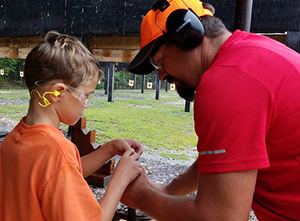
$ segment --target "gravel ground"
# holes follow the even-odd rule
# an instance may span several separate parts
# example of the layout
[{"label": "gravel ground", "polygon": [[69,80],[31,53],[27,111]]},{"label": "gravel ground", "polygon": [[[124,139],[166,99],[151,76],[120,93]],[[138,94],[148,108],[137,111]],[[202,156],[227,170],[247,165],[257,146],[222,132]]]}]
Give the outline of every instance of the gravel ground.
[{"label": "gravel ground", "polygon": [[[172,159],[163,157],[157,152],[150,152],[152,153],[147,152],[147,146],[140,160],[141,164],[145,167],[148,173],[148,177],[152,180],[156,181],[158,183],[163,184],[167,184],[172,180],[179,174],[185,171],[193,162],[193,160],[189,161],[177,160]],[[11,130],[15,127],[18,122],[4,117],[0,117],[0,124],[1,132],[7,132]],[[121,203],[119,203],[116,214],[114,220],[125,219],[127,216],[128,208]],[[105,188],[101,188],[90,186],[91,189],[94,195],[99,201],[105,192]],[[136,220],[152,220],[150,216],[136,209]],[[249,217],[249,221],[258,221],[253,211],[252,210]],[[198,152],[190,150],[186,154],[190,156],[195,156]],[[0,137],[0,144],[2,141],[4,137]],[[118,161],[118,159],[115,160]]]}]

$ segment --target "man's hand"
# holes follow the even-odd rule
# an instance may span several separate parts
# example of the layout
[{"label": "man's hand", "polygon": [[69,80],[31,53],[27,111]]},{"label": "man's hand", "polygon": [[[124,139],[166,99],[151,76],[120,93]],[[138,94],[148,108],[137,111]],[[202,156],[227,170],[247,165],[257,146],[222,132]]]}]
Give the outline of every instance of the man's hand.
[{"label": "man's hand", "polygon": [[131,208],[138,208],[138,207],[143,199],[143,195],[147,193],[150,188],[152,188],[149,184],[149,180],[146,174],[145,170],[143,170],[137,178],[130,184],[128,186],[124,192],[123,197],[122,195],[121,202],[123,203]]}]

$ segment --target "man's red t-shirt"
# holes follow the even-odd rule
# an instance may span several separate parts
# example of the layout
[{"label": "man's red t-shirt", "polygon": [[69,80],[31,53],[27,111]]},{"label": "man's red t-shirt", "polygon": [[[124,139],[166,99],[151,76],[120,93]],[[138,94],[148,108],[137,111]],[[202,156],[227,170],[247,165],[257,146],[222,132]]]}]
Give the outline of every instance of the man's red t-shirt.
[{"label": "man's red t-shirt", "polygon": [[259,169],[253,203],[253,208],[258,218],[262,220],[300,220],[300,58],[299,54],[278,42],[266,37],[239,31],[235,31],[232,35],[222,46],[213,60],[209,69],[203,74],[197,90],[194,107],[195,123],[195,129],[198,136],[198,173],[213,173],[241,171]]}]

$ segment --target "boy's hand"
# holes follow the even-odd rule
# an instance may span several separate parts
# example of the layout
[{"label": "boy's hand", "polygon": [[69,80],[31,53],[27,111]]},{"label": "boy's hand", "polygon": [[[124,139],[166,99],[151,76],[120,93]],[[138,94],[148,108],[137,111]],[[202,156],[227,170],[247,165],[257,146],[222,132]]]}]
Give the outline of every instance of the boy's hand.
[{"label": "boy's hand", "polygon": [[138,154],[138,158],[140,157],[143,151],[143,146],[138,142],[134,140],[130,139],[117,139],[111,141],[104,145],[107,146],[112,151],[112,155],[121,155],[128,150],[133,150]]},{"label": "boy's hand", "polygon": [[123,184],[124,186],[125,187],[135,179],[143,170],[143,169],[139,162],[137,161],[140,155],[139,153],[134,152],[134,150],[128,148],[122,156],[117,165],[114,171],[113,176],[114,176],[118,179],[119,179],[120,184]]}]

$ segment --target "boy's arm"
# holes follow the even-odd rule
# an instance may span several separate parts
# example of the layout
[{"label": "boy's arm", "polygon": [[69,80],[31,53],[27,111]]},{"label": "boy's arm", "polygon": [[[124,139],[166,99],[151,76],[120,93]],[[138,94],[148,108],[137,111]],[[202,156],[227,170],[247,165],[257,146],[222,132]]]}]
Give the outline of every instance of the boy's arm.
[{"label": "boy's arm", "polygon": [[103,197],[99,203],[101,207],[104,212],[103,213],[102,221],[111,220],[112,220],[117,207],[123,193],[127,186],[128,185],[126,185],[118,179],[114,179],[115,177],[113,176]]},{"label": "boy's arm", "polygon": [[81,158],[82,169],[83,173],[83,177],[85,178],[92,174],[93,173],[107,162],[110,158],[114,156],[113,151],[114,150],[111,150],[104,145],[99,148],[91,153],[82,157]]},{"label": "boy's arm", "polygon": [[99,203],[104,212],[103,214],[102,221],[110,221],[113,217],[118,204],[128,184],[132,182],[143,170],[137,160],[139,158],[139,154],[134,152],[133,150],[127,150],[123,155],[118,164],[114,172],[111,180],[105,193],[103,197]]},{"label": "boy's arm", "polygon": [[93,173],[102,166],[112,157],[116,155],[122,155],[126,150],[133,149],[137,154],[138,152],[139,156],[142,154],[143,148],[141,144],[134,140],[128,139],[117,139],[109,142],[103,145],[99,148],[93,152],[89,154],[82,157],[81,158],[82,168],[83,172],[83,176],[86,177],[92,174]]}]

